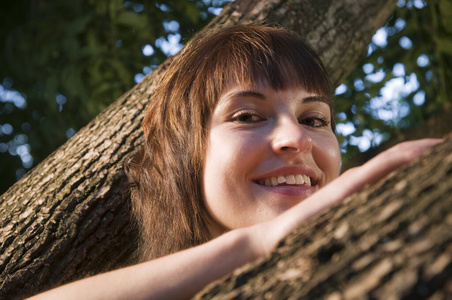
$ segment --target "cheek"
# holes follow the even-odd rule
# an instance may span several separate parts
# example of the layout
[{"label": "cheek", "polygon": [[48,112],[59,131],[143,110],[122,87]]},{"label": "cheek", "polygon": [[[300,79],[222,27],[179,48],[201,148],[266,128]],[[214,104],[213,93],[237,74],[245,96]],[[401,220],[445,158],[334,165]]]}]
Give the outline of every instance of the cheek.
[{"label": "cheek", "polygon": [[228,200],[230,191],[234,189],[235,182],[233,181],[240,175],[240,154],[242,150],[237,143],[226,134],[222,135],[213,131],[210,134],[207,146],[206,156],[203,175],[204,189],[204,198],[210,212],[215,215],[218,210],[226,208],[230,204]]},{"label": "cheek", "polygon": [[204,194],[204,202],[212,221],[209,226],[209,229],[213,237],[215,237],[232,228],[229,223],[231,222],[231,211],[234,211],[235,200],[234,202],[233,191],[235,191],[234,184],[230,179],[235,177],[231,172],[232,167],[229,163],[229,157],[223,155],[223,152],[227,152],[225,148],[219,148],[211,147],[208,151],[206,158],[206,162],[204,170],[203,188]]},{"label": "cheek", "polygon": [[219,160],[217,157],[219,154],[210,142],[207,148],[206,156],[203,174],[203,196],[205,205],[209,214],[213,221],[210,225],[210,230],[212,235],[215,236],[224,230],[224,226],[221,221],[221,217],[218,213],[224,210],[223,203],[224,192],[225,192],[224,188],[226,184],[223,179],[225,178],[222,174],[224,160]]},{"label": "cheek", "polygon": [[315,159],[318,165],[326,175],[326,183],[327,183],[338,177],[340,172],[341,158],[340,150],[338,142],[335,135],[320,138],[316,146],[317,148]]},{"label": "cheek", "polygon": [[205,165],[210,169],[215,168],[217,173],[224,175],[222,176],[234,175],[240,177],[245,176],[250,164],[253,164],[254,158],[261,148],[261,141],[257,138],[257,134],[239,133],[229,132],[225,130],[215,131],[210,132],[209,143],[207,147],[207,154],[206,159],[210,159],[209,166]]},{"label": "cheek", "polygon": [[244,134],[230,134],[227,132],[217,132],[213,131],[210,135],[207,147],[206,157],[204,169],[204,200],[209,213],[215,222],[218,228],[230,229],[241,227],[241,221],[245,218],[242,213],[252,203],[251,199],[250,182],[249,177],[255,169],[259,160],[256,149],[260,149],[257,141]]}]

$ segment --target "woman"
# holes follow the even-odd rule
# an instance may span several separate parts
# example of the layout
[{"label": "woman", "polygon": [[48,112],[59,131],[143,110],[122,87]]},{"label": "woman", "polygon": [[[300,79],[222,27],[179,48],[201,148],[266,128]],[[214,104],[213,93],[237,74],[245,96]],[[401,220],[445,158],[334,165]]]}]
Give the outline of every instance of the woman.
[{"label": "woman", "polygon": [[129,167],[134,211],[141,226],[143,241],[141,246],[143,263],[76,282],[40,295],[66,299],[71,296],[75,298],[159,299],[188,298],[208,284],[233,270],[270,252],[280,239],[313,216],[339,202],[368,183],[372,183],[399,166],[415,157],[438,141],[425,140],[401,144],[380,155],[361,167],[348,171],[339,177],[340,153],[334,130],[330,84],[324,67],[317,55],[295,35],[282,29],[253,25],[228,28],[218,32],[195,37],[169,67],[155,92],[143,124],[146,141],[143,151],[134,158]]},{"label": "woman", "polygon": [[[195,37],[169,67],[154,94],[143,124],[146,142],[143,152],[137,156],[129,172],[133,184],[132,195],[134,205],[144,237],[143,252],[145,260],[164,255],[203,243],[231,228],[224,228],[212,215],[213,203],[200,201],[205,197],[211,199],[221,195],[209,195],[219,182],[211,182],[215,176],[212,172],[210,157],[219,153],[211,148],[206,152],[209,136],[219,136],[220,148],[233,145],[243,131],[238,131],[231,134],[230,140],[225,140],[227,132],[212,132],[218,109],[224,107],[216,103],[231,100],[228,93],[249,92],[236,98],[252,101],[265,85],[271,90],[285,91],[303,87],[311,94],[321,99],[321,103],[310,102],[313,106],[321,105],[324,111],[320,116],[314,115],[305,120],[316,123],[327,122],[323,128],[328,138],[328,151],[334,154],[334,162],[327,159],[323,162],[334,170],[326,182],[339,175],[339,150],[334,133],[334,122],[331,116],[332,104],[330,83],[322,63],[313,51],[299,38],[285,30],[259,26],[230,27],[220,32]],[[240,118],[256,118],[260,116],[255,108],[250,107],[232,108],[241,114]],[[226,168],[232,168],[234,164],[220,156],[212,159],[224,162]],[[226,183],[225,190],[239,192],[231,183]],[[254,139],[258,134],[250,129]],[[208,172],[209,176],[203,176],[203,172]],[[249,221],[241,226],[254,223]],[[235,178],[238,174],[229,174]],[[257,153],[255,147],[252,154]],[[238,215],[236,210],[232,215]],[[244,197],[236,195],[239,199]]]}]

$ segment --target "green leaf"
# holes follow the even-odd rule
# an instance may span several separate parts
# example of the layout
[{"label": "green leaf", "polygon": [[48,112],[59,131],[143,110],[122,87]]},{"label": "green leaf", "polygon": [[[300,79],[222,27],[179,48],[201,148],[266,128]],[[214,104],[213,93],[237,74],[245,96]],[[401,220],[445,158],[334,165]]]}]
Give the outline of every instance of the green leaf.
[{"label": "green leaf", "polygon": [[127,26],[138,30],[146,28],[147,22],[148,24],[148,20],[147,16],[130,11],[125,10],[120,12],[116,19],[116,24]]},{"label": "green leaf", "polygon": [[450,40],[450,36],[446,37],[441,37],[435,36],[434,39],[434,41],[436,45],[438,51],[442,53],[452,55],[452,40]]}]

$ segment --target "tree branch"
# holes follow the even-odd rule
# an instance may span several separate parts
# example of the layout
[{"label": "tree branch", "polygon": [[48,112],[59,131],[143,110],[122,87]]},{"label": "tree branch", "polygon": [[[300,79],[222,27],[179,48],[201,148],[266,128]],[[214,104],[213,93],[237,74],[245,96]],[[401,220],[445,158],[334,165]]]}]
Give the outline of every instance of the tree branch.
[{"label": "tree branch", "polygon": [[[122,170],[122,162],[144,143],[140,126],[147,103],[151,100],[155,86],[168,64],[168,60],[136,86],[119,99],[7,191],[0,197],[0,298],[20,298],[78,278],[116,268],[133,261],[133,253],[136,246],[136,232],[131,222],[125,177]],[[246,0],[232,2],[207,28],[213,30],[233,24],[265,21],[279,23],[305,37],[320,54],[330,71],[333,82],[337,84],[347,76],[366,52],[367,46],[373,34],[393,12],[397,0],[364,0],[352,4],[344,0],[280,0],[252,1]]]}]

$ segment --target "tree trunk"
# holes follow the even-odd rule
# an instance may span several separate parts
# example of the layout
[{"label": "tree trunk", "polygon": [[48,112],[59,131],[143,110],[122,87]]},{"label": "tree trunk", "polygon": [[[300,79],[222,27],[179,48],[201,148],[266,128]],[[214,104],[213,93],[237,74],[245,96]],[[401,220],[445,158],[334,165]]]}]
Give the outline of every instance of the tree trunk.
[{"label": "tree trunk", "polygon": [[[143,139],[140,125],[147,104],[150,100],[156,84],[168,64],[169,60],[131,90],[125,94],[67,142],[0,197],[0,298],[19,298],[39,292],[72,280],[132,263],[136,246],[136,230],[131,221],[126,181],[122,168],[123,160],[143,144]],[[280,24],[299,33],[318,51],[330,71],[333,82],[337,84],[350,73],[364,54],[373,34],[393,12],[397,0],[366,0],[350,3],[345,0],[245,0],[231,3],[207,28],[215,29],[232,24],[266,21]]]},{"label": "tree trunk", "polygon": [[393,299],[452,299],[452,134],[450,139],[434,148],[431,153],[400,169],[378,183],[350,197],[343,203],[307,223],[280,243],[273,253],[257,262],[238,269],[219,282],[213,284],[194,298],[199,299]]}]

